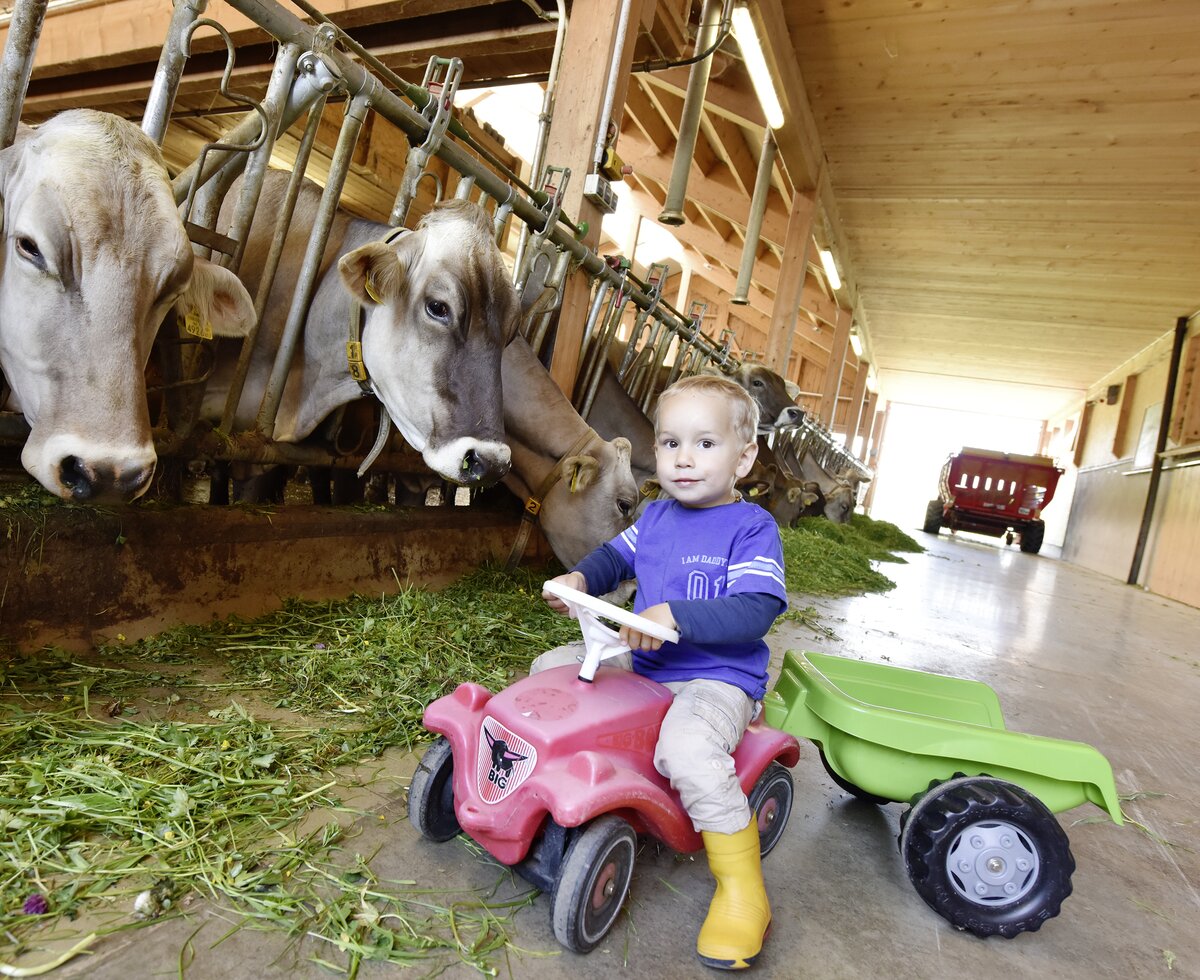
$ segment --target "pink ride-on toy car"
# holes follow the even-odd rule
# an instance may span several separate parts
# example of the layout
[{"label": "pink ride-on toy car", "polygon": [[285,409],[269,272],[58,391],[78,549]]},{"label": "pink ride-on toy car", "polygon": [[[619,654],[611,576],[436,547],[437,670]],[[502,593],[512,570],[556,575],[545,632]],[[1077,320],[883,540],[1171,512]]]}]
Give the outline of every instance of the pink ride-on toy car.
[{"label": "pink ride-on toy car", "polygon": [[[637,834],[648,834],[684,854],[704,847],[676,793],[653,766],[653,750],[672,695],[664,686],[630,671],[599,664],[627,649],[599,616],[674,640],[675,633],[634,614],[552,581],[545,586],[565,601],[580,623],[587,649],[582,665],[553,668],[518,681],[495,696],[478,684],[466,683],[426,707],[424,725],[440,736],[425,753],[413,777],[408,797],[409,820],[428,840],[447,841],[463,830],[500,861],[552,896],[551,921],[556,938],[569,949],[583,954],[598,945],[616,920],[627,895],[634,863]],[[756,722],[750,726],[734,754],[736,770],[758,821],[763,856],[778,842],[791,812],[794,790],[789,768],[799,760],[799,743],[793,736]]]}]

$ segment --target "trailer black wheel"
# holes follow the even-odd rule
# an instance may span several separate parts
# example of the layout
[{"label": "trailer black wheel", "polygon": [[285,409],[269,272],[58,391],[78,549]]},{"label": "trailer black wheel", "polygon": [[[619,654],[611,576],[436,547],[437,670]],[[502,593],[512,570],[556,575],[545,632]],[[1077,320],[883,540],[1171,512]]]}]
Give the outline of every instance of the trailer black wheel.
[{"label": "trailer black wheel", "polygon": [[445,737],[438,737],[425,752],[411,780],[408,795],[408,811],[410,823],[427,839],[437,842],[447,841],[459,834],[461,828],[455,813],[453,791],[453,772],[454,762],[452,749]]},{"label": "trailer black wheel", "polygon": [[1020,549],[1023,553],[1035,554],[1039,553],[1044,539],[1045,530],[1043,521],[1039,519],[1029,523],[1021,532]]},{"label": "trailer black wheel", "polygon": [[609,931],[620,912],[628,892],[636,853],[636,836],[631,826],[618,816],[606,815],[593,820],[573,841],[564,857],[551,906],[551,924],[556,937],[563,946],[577,953],[586,953],[595,948]]},{"label": "trailer black wheel", "polygon": [[885,805],[893,801],[868,792],[850,782],[838,774],[830,764],[823,750],[820,750],[820,756],[821,762],[832,781],[843,791],[861,801],[875,805]]},{"label": "trailer black wheel", "polygon": [[923,527],[925,533],[938,534],[942,525],[943,511],[943,502],[939,499],[928,501]]},{"label": "trailer black wheel", "polygon": [[955,778],[932,789],[914,805],[903,825],[900,847],[911,882],[927,904],[956,927],[984,938],[997,934],[1009,939],[1025,931],[1034,931],[1060,911],[1061,903],[1070,895],[1075,864],[1066,835],[1051,812],[1039,800],[1017,785],[986,776]]},{"label": "trailer black wheel", "polygon": [[794,797],[794,785],[791,774],[785,766],[773,761],[763,772],[748,795],[748,803],[757,823],[760,840],[760,856],[765,857],[776,845],[784,832],[792,809]]}]

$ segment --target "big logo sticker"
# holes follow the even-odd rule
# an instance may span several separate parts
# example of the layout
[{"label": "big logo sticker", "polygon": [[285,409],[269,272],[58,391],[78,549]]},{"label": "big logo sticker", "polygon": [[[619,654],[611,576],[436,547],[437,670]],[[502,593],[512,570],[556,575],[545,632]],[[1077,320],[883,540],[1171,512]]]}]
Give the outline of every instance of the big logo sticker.
[{"label": "big logo sticker", "polygon": [[481,726],[477,762],[477,790],[483,802],[491,804],[500,802],[518,788],[531,774],[537,763],[537,753],[535,747],[489,716],[485,716]]}]

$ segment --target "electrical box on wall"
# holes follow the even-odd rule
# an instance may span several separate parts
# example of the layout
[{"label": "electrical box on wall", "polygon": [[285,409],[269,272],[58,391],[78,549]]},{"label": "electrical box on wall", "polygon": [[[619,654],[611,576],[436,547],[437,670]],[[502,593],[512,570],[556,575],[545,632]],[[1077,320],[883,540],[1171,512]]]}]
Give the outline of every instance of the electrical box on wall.
[{"label": "electrical box on wall", "polygon": [[615,212],[617,203],[616,194],[610,182],[598,173],[587,174],[584,182],[583,197],[604,213],[610,214]]},{"label": "electrical box on wall", "polygon": [[1115,405],[1119,400],[1122,386],[1118,384],[1108,385],[1105,401],[1109,405]]}]

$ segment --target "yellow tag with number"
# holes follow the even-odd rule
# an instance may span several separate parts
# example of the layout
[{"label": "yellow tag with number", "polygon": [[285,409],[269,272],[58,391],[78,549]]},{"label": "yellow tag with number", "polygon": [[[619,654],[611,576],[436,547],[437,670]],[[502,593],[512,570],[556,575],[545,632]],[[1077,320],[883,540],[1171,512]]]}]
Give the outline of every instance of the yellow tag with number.
[{"label": "yellow tag with number", "polygon": [[184,319],[184,328],[187,333],[202,339],[208,340],[213,338],[212,322],[202,319],[199,310],[194,307],[189,310]]}]

